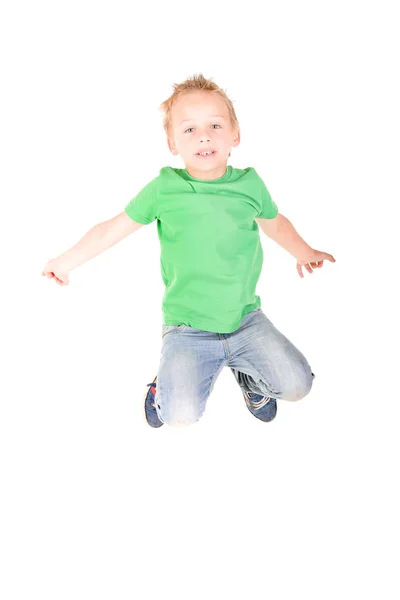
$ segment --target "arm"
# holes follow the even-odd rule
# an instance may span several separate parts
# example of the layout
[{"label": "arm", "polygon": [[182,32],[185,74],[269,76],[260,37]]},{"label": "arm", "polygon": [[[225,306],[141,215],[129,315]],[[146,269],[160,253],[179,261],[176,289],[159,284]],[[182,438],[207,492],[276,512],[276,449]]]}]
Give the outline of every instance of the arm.
[{"label": "arm", "polygon": [[298,234],[289,220],[279,213],[274,219],[255,219],[265,234],[272,239],[291,254],[298,260],[302,260],[302,257],[308,256],[313,250]]},{"label": "arm", "polygon": [[134,232],[144,225],[134,221],[124,211],[113,218],[109,220],[96,225],[86,233],[80,241],[64,253],[55,259],[61,267],[61,269],[68,272],[96,256],[117,243],[130,234]]}]

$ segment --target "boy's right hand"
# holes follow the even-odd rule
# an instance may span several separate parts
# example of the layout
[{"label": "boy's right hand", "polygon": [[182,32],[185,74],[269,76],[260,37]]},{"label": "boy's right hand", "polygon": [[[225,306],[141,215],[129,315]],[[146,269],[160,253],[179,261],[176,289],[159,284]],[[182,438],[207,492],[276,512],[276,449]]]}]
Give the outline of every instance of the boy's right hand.
[{"label": "boy's right hand", "polygon": [[68,285],[69,281],[68,277],[69,271],[63,267],[61,263],[57,259],[53,259],[48,261],[43,270],[42,276],[46,276],[50,279],[54,278],[57,284],[62,285]]}]

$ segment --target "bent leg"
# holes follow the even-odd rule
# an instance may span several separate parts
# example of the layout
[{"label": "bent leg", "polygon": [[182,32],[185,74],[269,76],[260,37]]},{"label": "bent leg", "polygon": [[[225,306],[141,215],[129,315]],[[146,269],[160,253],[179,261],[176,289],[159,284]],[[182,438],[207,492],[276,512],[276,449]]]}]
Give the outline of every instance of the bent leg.
[{"label": "bent leg", "polygon": [[244,391],[290,401],[296,401],[303,398],[310,392],[315,375],[303,354],[275,327],[261,310],[251,314],[244,327],[233,333],[237,334],[227,339],[231,350],[231,357],[228,364],[240,386]]},{"label": "bent leg", "polygon": [[156,410],[160,420],[165,423],[179,427],[196,423],[204,413],[207,401],[216,380],[226,362],[219,345],[212,340],[195,335],[187,325],[184,329],[170,327],[163,337],[162,353],[158,371],[157,382]]}]

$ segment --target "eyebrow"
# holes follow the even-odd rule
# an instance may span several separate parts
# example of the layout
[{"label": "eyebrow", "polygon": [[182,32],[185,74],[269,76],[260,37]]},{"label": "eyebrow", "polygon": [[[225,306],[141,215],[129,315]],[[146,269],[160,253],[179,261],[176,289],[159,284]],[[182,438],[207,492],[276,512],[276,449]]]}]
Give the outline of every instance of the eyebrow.
[{"label": "eyebrow", "polygon": [[[224,119],[225,121],[225,117],[221,115],[210,115],[210,118],[214,118],[218,117]],[[181,121],[179,125],[181,125],[185,122],[188,122],[193,120],[195,119],[186,119],[182,121]]]}]

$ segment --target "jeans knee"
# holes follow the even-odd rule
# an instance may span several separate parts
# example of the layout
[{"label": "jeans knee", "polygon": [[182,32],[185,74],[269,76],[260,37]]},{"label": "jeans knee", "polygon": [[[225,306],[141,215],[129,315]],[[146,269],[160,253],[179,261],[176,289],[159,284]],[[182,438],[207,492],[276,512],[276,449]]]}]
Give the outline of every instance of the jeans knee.
[{"label": "jeans knee", "polygon": [[282,394],[282,398],[293,402],[297,401],[302,399],[310,393],[315,375],[311,372],[307,372],[300,382],[294,385],[284,393]]},{"label": "jeans knee", "polygon": [[176,395],[166,401],[166,402],[163,401],[157,404],[159,417],[163,422],[165,424],[178,427],[182,427],[194,424],[199,420],[203,411],[200,410],[198,399],[192,399],[186,396],[182,398]]},{"label": "jeans knee", "polygon": [[162,419],[165,424],[170,425],[176,427],[183,427],[195,424],[199,420],[201,415],[200,416],[194,411],[187,411],[163,410],[162,413]]},{"label": "jeans knee", "polygon": [[192,420],[180,421],[182,420],[175,420],[173,419],[169,421],[166,421],[167,424],[174,427],[184,427],[190,425],[192,425],[196,423],[198,419]]}]

